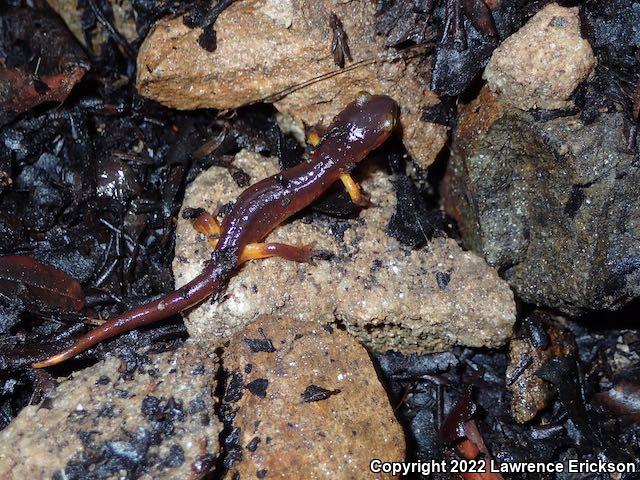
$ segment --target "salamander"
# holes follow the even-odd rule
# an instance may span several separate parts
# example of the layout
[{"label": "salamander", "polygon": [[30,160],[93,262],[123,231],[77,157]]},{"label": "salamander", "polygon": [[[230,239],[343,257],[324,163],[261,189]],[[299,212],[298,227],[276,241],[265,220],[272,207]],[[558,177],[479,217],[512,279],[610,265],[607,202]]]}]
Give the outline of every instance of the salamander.
[{"label": "salamander", "polygon": [[366,197],[349,174],[354,167],[388,138],[398,122],[399,108],[394,100],[385,95],[373,95],[363,92],[334,118],[309,160],[251,185],[241,193],[220,227],[212,215],[202,216],[193,223],[196,229],[209,235],[215,245],[211,260],[201,274],[180,288],[156,300],[123,312],[75,340],[69,348],[33,365],[37,368],[52,366],[76,355],[104,340],[179,313],[198,304],[221,290],[242,263],[248,260],[275,256],[299,262],[308,262],[312,254],[310,248],[274,243],[259,243],[274,229],[288,218],[308,206],[317,199],[334,183],[341,179],[355,204],[366,205]]}]

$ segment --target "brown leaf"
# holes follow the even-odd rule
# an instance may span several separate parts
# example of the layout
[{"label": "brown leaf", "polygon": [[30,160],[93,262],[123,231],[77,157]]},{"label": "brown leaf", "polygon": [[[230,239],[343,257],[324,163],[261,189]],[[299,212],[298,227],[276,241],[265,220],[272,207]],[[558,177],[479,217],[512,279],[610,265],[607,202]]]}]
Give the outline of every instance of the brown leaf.
[{"label": "brown leaf", "polygon": [[26,256],[5,256],[0,258],[0,294],[11,298],[17,296],[23,301],[27,309],[33,313],[43,313],[50,310],[69,311],[81,311],[85,306],[83,290],[77,281],[64,272],[54,267],[44,264],[33,258]]},{"label": "brown leaf", "polygon": [[7,123],[17,115],[44,102],[61,102],[65,100],[75,84],[81,80],[90,65],[87,56],[60,18],[50,12],[26,8],[9,8],[2,11],[3,30],[0,36],[0,50],[7,56],[0,64],[0,125]]},{"label": "brown leaf", "polygon": [[[464,394],[460,397],[445,419],[441,433],[441,437],[446,445],[450,446],[454,446],[460,456],[468,460],[472,460],[477,458],[482,454],[486,460],[488,466],[491,460],[491,456],[482,436],[473,417],[476,413],[477,407],[475,403],[472,399],[469,390],[466,390]],[[461,475],[464,480],[505,480],[500,473],[492,472],[489,468],[484,471],[462,473]]]},{"label": "brown leaf", "polygon": [[594,403],[600,404],[629,421],[640,421],[640,384],[626,379],[617,381],[614,387],[607,391],[599,393],[594,396]]},{"label": "brown leaf", "polygon": [[496,29],[491,12],[484,0],[465,0],[464,4],[465,12],[467,16],[477,30],[481,32],[497,44],[499,40],[499,35]]},{"label": "brown leaf", "polygon": [[461,439],[466,438],[465,427],[465,423],[471,420],[476,413],[477,407],[471,398],[470,392],[466,390],[453,407],[445,419],[440,434],[445,444],[452,445],[456,443]]}]

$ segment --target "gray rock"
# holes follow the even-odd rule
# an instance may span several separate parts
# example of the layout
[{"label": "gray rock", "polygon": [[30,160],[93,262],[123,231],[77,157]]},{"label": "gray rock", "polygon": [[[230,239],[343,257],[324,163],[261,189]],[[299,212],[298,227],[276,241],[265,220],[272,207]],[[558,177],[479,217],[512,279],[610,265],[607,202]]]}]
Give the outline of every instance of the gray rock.
[{"label": "gray rock", "polygon": [[18,480],[29,478],[80,479],[135,478],[192,479],[199,478],[212,467],[219,450],[218,437],[222,428],[214,413],[217,358],[211,351],[188,344],[177,350],[158,354],[140,354],[138,367],[133,371],[123,367],[123,360],[111,357],[62,381],[53,395],[38,405],[26,406],[0,435],[0,478]]},{"label": "gray rock", "polygon": [[477,99],[462,110],[444,193],[446,208],[458,221],[466,243],[499,270],[523,300],[539,305],[556,308],[568,314],[577,314],[590,310],[616,310],[640,296],[640,168],[626,147],[624,118],[620,113],[603,114],[592,124],[585,126],[578,117],[564,117],[545,122],[536,121],[526,112],[507,106],[485,88]]},{"label": "gray rock", "polygon": [[[385,232],[395,208],[396,199],[389,175],[366,160],[357,173],[364,175],[363,188],[370,194],[374,207],[361,211],[357,219],[340,221],[328,218],[318,218],[311,221],[294,220],[277,227],[267,240],[297,245],[313,245],[316,250],[331,253],[330,259],[318,259],[312,264],[299,264],[277,258],[248,262],[231,280],[225,292],[215,302],[207,301],[188,313],[185,323],[192,338],[210,343],[219,343],[262,314],[323,322],[338,322],[368,347],[377,351],[396,350],[406,353],[423,353],[446,350],[455,345],[498,347],[509,338],[516,317],[512,291],[483,260],[471,252],[465,252],[452,239],[436,238],[422,249],[412,249],[401,244]],[[242,190],[224,167],[212,167],[201,175],[187,188],[183,208],[201,208],[214,212],[236,198]],[[199,274],[212,253],[206,238],[194,231],[190,222],[179,217],[176,234],[176,253],[173,265],[177,288]],[[235,156],[234,165],[247,173],[253,182],[277,172],[277,161],[245,150]]]}]

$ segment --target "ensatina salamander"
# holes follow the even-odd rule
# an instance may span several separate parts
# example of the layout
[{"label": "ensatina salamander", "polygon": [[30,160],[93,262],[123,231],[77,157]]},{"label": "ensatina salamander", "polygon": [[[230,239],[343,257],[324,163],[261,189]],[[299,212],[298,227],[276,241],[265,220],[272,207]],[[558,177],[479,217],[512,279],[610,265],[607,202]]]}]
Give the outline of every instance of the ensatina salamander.
[{"label": "ensatina salamander", "polygon": [[246,189],[238,198],[229,214],[225,217],[222,227],[218,227],[213,217],[209,216],[205,226],[200,225],[200,231],[219,234],[211,260],[201,274],[180,288],[156,300],[121,313],[80,337],[67,349],[33,365],[36,369],[54,365],[72,357],[106,339],[171,316],[198,304],[220,290],[241,264],[246,260],[277,256],[296,261],[309,261],[311,251],[307,248],[273,243],[258,243],[286,219],[311,204],[338,180],[342,180],[354,200],[358,203],[362,194],[349,175],[353,167],[388,138],[398,122],[399,108],[391,97],[363,93],[336,116],[309,160],[258,182]]}]

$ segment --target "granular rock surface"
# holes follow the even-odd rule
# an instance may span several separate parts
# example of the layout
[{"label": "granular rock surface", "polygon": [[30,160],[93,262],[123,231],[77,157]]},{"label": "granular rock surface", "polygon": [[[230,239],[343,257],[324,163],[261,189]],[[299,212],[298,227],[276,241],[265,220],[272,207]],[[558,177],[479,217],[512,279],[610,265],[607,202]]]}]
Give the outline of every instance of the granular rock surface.
[{"label": "granular rock surface", "polygon": [[501,94],[503,101],[522,109],[540,108],[545,109],[555,109],[570,106],[569,98],[577,86],[589,76],[596,64],[596,59],[588,41],[581,37],[578,7],[572,8],[561,7],[557,4],[549,4],[539,12],[522,28],[504,41],[494,52],[483,75],[492,91]]},{"label": "granular rock surface", "polygon": [[[498,347],[510,336],[515,316],[515,307],[512,292],[491,267],[473,253],[465,252],[452,239],[436,238],[419,250],[406,247],[386,233],[387,223],[394,212],[396,199],[389,176],[380,168],[363,165],[363,187],[371,196],[373,207],[361,211],[357,219],[341,220],[320,216],[291,221],[275,229],[267,240],[297,245],[311,245],[324,255],[312,264],[299,264],[277,258],[248,262],[231,280],[225,292],[215,301],[207,301],[190,312],[185,321],[191,337],[198,341],[218,343],[262,314],[342,324],[365,345],[376,351],[397,350],[405,353],[443,351],[455,345]],[[183,208],[203,208],[213,213],[236,198],[241,191],[226,168],[214,166],[199,176],[187,189]],[[199,274],[212,253],[206,238],[194,231],[189,221],[180,218],[176,234],[176,253],[173,265],[177,288]],[[253,182],[277,172],[277,161],[244,150],[235,157],[233,166],[246,172]]]},{"label": "granular rock surface", "polygon": [[[424,167],[432,163],[446,142],[448,127],[420,120],[424,108],[438,103],[438,98],[429,88],[427,65],[419,60],[423,53],[410,50],[404,55],[384,50],[384,38],[375,34],[375,2],[345,2],[337,0],[248,0],[234,3],[222,13],[216,22],[217,48],[212,52],[205,50],[197,42],[201,30],[185,27],[182,18],[167,18],[158,22],[141,47],[138,58],[137,88],[141,94],[171,107],[182,109],[206,108],[228,109],[269,98],[279,110],[292,114],[311,125],[319,123],[328,124],[334,116],[362,90],[390,95],[399,103],[403,112],[402,118],[405,144],[419,164]],[[330,24],[333,12],[342,23],[353,62],[348,61],[344,70],[336,66],[332,52],[333,31]]]},{"label": "granular rock surface", "polygon": [[218,365],[216,356],[197,346],[189,343],[177,350],[158,354],[137,354],[135,358],[109,358],[62,381],[53,394],[39,405],[27,406],[9,426],[0,433],[0,478],[7,479],[47,478],[72,480],[128,478],[196,479],[211,468],[218,454],[218,437],[222,426],[215,416],[213,392]]},{"label": "granular rock surface", "polygon": [[589,125],[578,116],[561,117],[547,121],[536,120],[531,114],[509,106],[485,87],[478,98],[462,109],[446,183],[444,201],[446,209],[457,220],[466,244],[499,270],[520,297],[527,302],[555,308],[569,314],[602,309],[616,310],[640,297],[640,199],[638,192],[640,168],[633,153],[628,150],[625,132],[627,128],[622,112],[604,113]]},{"label": "granular rock surface", "polygon": [[229,376],[222,411],[231,439],[227,438],[227,479],[262,478],[290,478],[313,479],[330,478],[338,480],[369,478],[393,478],[389,475],[368,475],[370,460],[376,458],[401,462],[405,455],[404,435],[394,416],[393,410],[365,349],[344,332],[312,322],[262,317],[232,337],[223,357],[223,365]]}]

